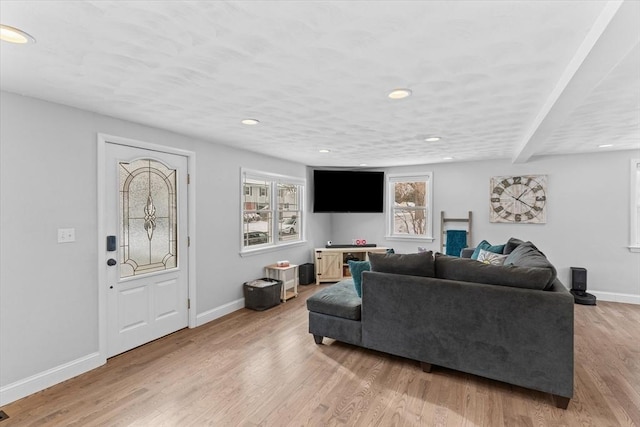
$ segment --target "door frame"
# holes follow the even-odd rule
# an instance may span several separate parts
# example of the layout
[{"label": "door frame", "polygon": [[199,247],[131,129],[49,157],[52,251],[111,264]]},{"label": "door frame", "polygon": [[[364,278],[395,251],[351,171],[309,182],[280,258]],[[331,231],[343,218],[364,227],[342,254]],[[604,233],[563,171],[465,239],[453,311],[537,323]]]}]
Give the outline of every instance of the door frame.
[{"label": "door frame", "polygon": [[196,237],[196,212],[195,208],[196,176],[196,153],[192,151],[101,133],[97,133],[97,230],[98,298],[98,309],[99,353],[102,360],[106,362],[107,348],[107,270],[105,252],[105,245],[106,231],[104,222],[105,216],[106,166],[105,168],[106,148],[108,143],[184,156],[187,158],[187,164],[189,179],[187,201],[188,214],[187,219],[188,223],[187,227],[189,240],[188,253],[188,297],[191,305],[188,311],[188,327],[193,328],[197,326],[196,299],[196,258],[195,253]]}]

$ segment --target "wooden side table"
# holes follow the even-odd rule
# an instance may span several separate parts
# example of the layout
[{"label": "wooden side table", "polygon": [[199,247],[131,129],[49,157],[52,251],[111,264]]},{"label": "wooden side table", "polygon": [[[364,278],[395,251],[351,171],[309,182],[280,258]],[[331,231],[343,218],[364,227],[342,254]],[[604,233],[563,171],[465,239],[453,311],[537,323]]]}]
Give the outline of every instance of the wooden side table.
[{"label": "wooden side table", "polygon": [[298,296],[298,265],[292,264],[285,267],[281,267],[276,264],[272,264],[265,267],[265,274],[268,278],[282,280],[281,301],[286,302],[287,300]]}]

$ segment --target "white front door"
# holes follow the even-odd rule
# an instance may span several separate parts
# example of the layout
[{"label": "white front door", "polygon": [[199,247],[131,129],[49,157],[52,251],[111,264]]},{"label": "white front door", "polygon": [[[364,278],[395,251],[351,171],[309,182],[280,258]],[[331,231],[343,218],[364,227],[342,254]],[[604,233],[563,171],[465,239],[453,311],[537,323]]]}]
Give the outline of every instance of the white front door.
[{"label": "white front door", "polygon": [[188,326],[188,308],[187,157],[179,155],[111,143],[105,143],[105,203],[104,222],[106,254],[107,319],[107,357],[113,356]]}]

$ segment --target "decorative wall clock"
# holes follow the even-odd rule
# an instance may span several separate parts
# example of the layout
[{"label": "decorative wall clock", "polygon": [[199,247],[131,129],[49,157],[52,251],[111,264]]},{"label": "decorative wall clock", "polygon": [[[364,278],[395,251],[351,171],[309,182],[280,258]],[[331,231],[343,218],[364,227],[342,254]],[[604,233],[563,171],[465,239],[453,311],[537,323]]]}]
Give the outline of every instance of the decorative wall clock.
[{"label": "decorative wall clock", "polygon": [[546,223],[547,181],[547,175],[524,175],[522,176],[504,176],[492,177],[490,183],[490,222],[499,223]]}]

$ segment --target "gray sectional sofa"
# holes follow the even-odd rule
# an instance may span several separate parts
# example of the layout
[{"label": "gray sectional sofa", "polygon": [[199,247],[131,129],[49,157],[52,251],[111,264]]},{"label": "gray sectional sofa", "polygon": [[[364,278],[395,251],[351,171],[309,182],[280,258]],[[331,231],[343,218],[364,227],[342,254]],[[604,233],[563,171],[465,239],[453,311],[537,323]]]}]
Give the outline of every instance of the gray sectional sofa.
[{"label": "gray sectional sofa", "polygon": [[[419,361],[428,373],[433,364],[552,394],[558,407],[566,408],[573,393],[574,358],[573,317],[573,297],[557,278],[555,269],[533,244],[512,239],[504,265],[486,264],[473,259],[453,257],[427,252],[416,254],[370,254],[370,271],[364,271],[361,276],[361,296],[357,293],[353,278],[344,280],[320,291],[308,299],[309,330],[318,345],[325,337]],[[463,255],[470,256],[473,252],[467,251]]]}]

